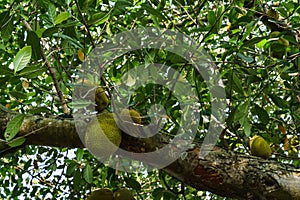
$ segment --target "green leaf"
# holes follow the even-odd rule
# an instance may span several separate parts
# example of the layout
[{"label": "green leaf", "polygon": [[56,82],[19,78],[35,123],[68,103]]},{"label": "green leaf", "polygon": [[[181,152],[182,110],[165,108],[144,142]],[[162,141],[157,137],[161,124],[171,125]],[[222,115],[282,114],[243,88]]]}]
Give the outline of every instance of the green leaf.
[{"label": "green leaf", "polygon": [[237,111],[237,107],[233,107],[230,113],[229,114],[229,115],[226,120],[226,122],[229,126],[230,125],[233,123],[235,115]]},{"label": "green leaf", "polygon": [[159,18],[164,21],[167,21],[166,17],[159,11],[155,9],[147,4],[144,4],[140,7],[145,10],[150,14],[154,15],[154,16]]},{"label": "green leaf", "polygon": [[18,99],[26,99],[27,95],[21,91],[10,91],[9,94],[15,98]]},{"label": "green leaf", "polygon": [[251,132],[251,126],[249,122],[248,115],[250,103],[250,101],[248,101],[244,103],[239,106],[238,111],[235,116],[235,121],[238,121],[240,124],[244,129],[245,134],[248,136],[250,136]]},{"label": "green leaf", "polygon": [[61,23],[69,18],[69,13],[67,12],[63,12],[58,15],[57,16],[55,19],[54,24],[56,25]]},{"label": "green leaf", "polygon": [[38,76],[43,75],[43,73],[47,72],[47,68],[43,67],[39,65],[34,65],[27,67],[20,71],[18,75],[23,77],[26,78],[36,78]]},{"label": "green leaf", "polygon": [[26,140],[26,138],[24,137],[18,137],[14,139],[7,143],[10,147],[14,147],[21,146]]},{"label": "green leaf", "polygon": [[1,29],[1,37],[6,40],[9,40],[11,38],[12,34],[12,33],[14,29],[13,21],[11,20],[8,21],[8,23],[7,21],[3,27],[1,27],[0,31]]},{"label": "green leaf", "polygon": [[58,30],[58,27],[53,27],[49,28],[44,31],[43,30],[42,37],[50,37],[54,34],[58,32],[59,28]]},{"label": "green leaf", "polygon": [[49,3],[47,14],[48,13],[47,17],[48,15],[48,22],[52,24],[53,25],[55,24],[56,14],[56,8],[53,4]]},{"label": "green leaf", "polygon": [[94,14],[88,22],[89,25],[93,25],[97,24],[98,25],[102,24],[108,20],[110,16],[110,12],[106,13],[104,12],[100,12],[95,14]]},{"label": "green leaf", "polygon": [[57,33],[54,33],[53,36],[65,39],[73,46],[78,49],[84,49],[83,45],[79,43],[77,39],[74,39],[66,35]]},{"label": "green leaf", "polygon": [[11,12],[7,11],[0,14],[0,27],[1,27],[0,29],[1,37],[6,40],[10,39],[11,38],[11,34],[14,28],[13,24],[13,20],[11,19],[12,17],[11,18],[10,13]]},{"label": "green leaf", "polygon": [[5,50],[6,46],[5,45],[1,43],[0,46],[0,50]]},{"label": "green leaf", "polygon": [[44,28],[39,28],[41,29],[37,29],[35,32],[39,39],[40,38],[41,38],[43,34],[46,29]]},{"label": "green leaf", "polygon": [[238,110],[236,112],[234,116],[234,120],[235,122],[239,121],[244,118],[248,116],[248,114],[250,103],[251,102],[247,101],[243,103],[238,106]]},{"label": "green leaf", "polygon": [[242,54],[241,53],[237,53],[238,57],[239,57],[244,61],[248,63],[251,63],[255,60],[251,57],[249,57]]},{"label": "green leaf", "polygon": [[213,26],[216,20],[216,15],[214,11],[210,10],[209,12],[208,10],[207,18],[209,25]]},{"label": "green leaf", "polygon": [[275,104],[276,105],[281,108],[286,108],[287,106],[287,102],[276,95],[274,94],[268,94],[271,99]]},{"label": "green leaf", "polygon": [[252,109],[252,113],[253,115],[257,115],[258,116],[260,121],[262,122],[260,123],[267,124],[269,121],[269,116],[266,110],[259,106],[260,105],[255,104],[254,108]]},{"label": "green leaf", "polygon": [[76,159],[77,161],[81,161],[83,157],[84,151],[84,150],[79,148],[78,150],[77,148],[76,155]]},{"label": "green leaf", "polygon": [[243,42],[246,38],[247,37],[251,34],[249,33],[252,33],[254,29],[255,29],[257,24],[260,20],[260,18],[257,19],[252,21],[246,25],[246,30],[244,34],[243,35],[242,40]]},{"label": "green leaf", "polygon": [[93,178],[93,174],[91,166],[88,164],[87,164],[84,169],[84,173],[83,176],[86,182],[90,184],[91,182],[92,184]]},{"label": "green leaf", "polygon": [[243,118],[246,119],[242,121],[244,122],[240,124],[243,126],[244,130],[246,136],[249,137],[251,134],[251,126],[248,119],[247,118]]},{"label": "green leaf", "polygon": [[0,27],[2,27],[3,29],[3,27],[8,21],[10,17],[10,12],[9,11],[5,11],[5,12],[0,13]]},{"label": "green leaf", "polygon": [[26,66],[29,62],[31,58],[32,49],[31,46],[26,46],[22,48],[16,55],[13,61],[14,69],[15,73],[25,68]]},{"label": "green leaf", "polygon": [[268,37],[256,37],[254,38],[253,38],[247,41],[245,41],[243,45],[242,45],[240,49],[243,49],[244,47],[248,47],[256,44],[266,39]]},{"label": "green leaf", "polygon": [[70,160],[70,163],[68,163],[66,173],[67,176],[71,176],[75,171],[76,168],[78,168],[78,163],[74,162],[76,161]]},{"label": "green leaf", "polygon": [[170,52],[168,52],[166,60],[171,62],[172,63],[177,63],[175,64],[180,63],[187,63],[187,61],[185,59],[178,55],[174,53]]},{"label": "green leaf", "polygon": [[237,92],[242,95],[245,96],[247,96],[242,86],[241,79],[236,75],[237,74],[233,72],[233,78],[232,76],[233,80],[233,83],[235,87],[233,87],[236,91]]},{"label": "green leaf", "polygon": [[152,195],[153,199],[156,200],[161,200],[161,199],[163,195],[165,190],[162,188],[157,188],[153,190]]},{"label": "green leaf", "polygon": [[141,186],[140,183],[135,180],[136,179],[125,177],[124,179],[126,183],[126,187],[131,188],[135,190],[141,190]]},{"label": "green leaf", "polygon": [[17,134],[19,131],[23,121],[25,117],[25,115],[23,114],[19,114],[15,116],[7,125],[6,129],[4,133],[5,140],[8,141],[12,140]]},{"label": "green leaf", "polygon": [[6,78],[9,77],[14,76],[14,74],[12,70],[8,68],[4,67],[1,67],[0,74],[0,75],[4,75]]},{"label": "green leaf", "polygon": [[28,45],[32,46],[31,47],[34,60],[39,60],[41,57],[41,49],[40,40],[36,33],[34,31],[30,31],[28,34],[27,38],[26,42],[27,40]]},{"label": "green leaf", "polygon": [[[39,114],[50,113],[51,110],[49,108],[45,107],[34,107],[30,109],[29,112],[31,114]],[[28,97],[28,94],[27,95]],[[35,94],[34,95],[35,97]]]},{"label": "green leaf", "polygon": [[126,0],[118,0],[115,4],[114,10],[114,14],[123,14],[125,12],[127,7],[132,7],[134,6],[130,1]]},{"label": "green leaf", "polygon": [[75,191],[79,191],[81,187],[80,187],[82,182],[82,178],[81,173],[79,169],[77,169],[73,174],[73,183],[74,189]]},{"label": "green leaf", "polygon": [[12,112],[12,111],[1,104],[0,105],[0,110],[4,111],[8,113]]},{"label": "green leaf", "polygon": [[178,199],[177,195],[172,192],[168,190],[166,190],[163,195],[163,199],[173,200],[177,200]]}]

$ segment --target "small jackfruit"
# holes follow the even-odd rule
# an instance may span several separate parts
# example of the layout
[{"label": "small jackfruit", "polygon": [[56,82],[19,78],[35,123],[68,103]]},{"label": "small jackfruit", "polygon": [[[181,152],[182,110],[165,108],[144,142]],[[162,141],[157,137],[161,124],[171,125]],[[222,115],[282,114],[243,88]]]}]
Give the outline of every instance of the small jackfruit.
[{"label": "small jackfruit", "polygon": [[115,122],[113,114],[107,111],[103,111],[98,117],[94,119],[89,123],[85,133],[85,144],[87,149],[96,156],[99,157],[108,157],[117,151],[117,150],[120,145],[122,139],[121,134],[121,132],[116,122]]},{"label": "small jackfruit", "polygon": [[113,200],[113,194],[112,190],[111,190],[107,188],[102,188],[104,189],[98,189],[92,192],[92,194],[86,199],[89,200]]},{"label": "small jackfruit", "polygon": [[256,135],[250,139],[250,150],[252,155],[257,156],[262,158],[267,159],[271,156],[272,151],[269,145],[261,136]]},{"label": "small jackfruit", "polygon": [[289,45],[289,41],[283,37],[279,31],[275,31],[271,33],[270,34],[270,38],[274,38],[271,40],[273,40],[270,46],[270,52],[272,57],[279,58],[283,58],[283,57],[286,53],[286,49]]},{"label": "small jackfruit", "polygon": [[103,111],[106,107],[107,108],[109,100],[108,99],[107,95],[105,93],[104,89],[101,87],[97,87],[95,93],[96,110],[99,112]]},{"label": "small jackfruit", "polygon": [[[91,83],[91,81],[87,79],[81,79],[79,80],[75,83],[80,85],[79,89],[80,93],[80,97],[90,101],[95,102],[96,106],[95,109],[99,112],[103,111],[108,106],[109,100],[106,94],[104,89],[100,86],[96,87],[96,85]],[[90,108],[90,106],[87,107]],[[97,89],[94,89],[95,88]]]},{"label": "small jackfruit", "polygon": [[114,199],[115,200],[135,200],[135,199],[131,192],[127,189],[123,188],[124,189],[120,189],[116,191],[113,193]]},{"label": "small jackfruit", "polygon": [[[141,124],[142,123],[140,114],[135,110],[133,109],[123,109],[120,114],[121,119],[125,121],[129,121],[130,122],[131,120],[132,119],[133,122],[139,124]],[[130,116],[131,118],[130,120]]]}]

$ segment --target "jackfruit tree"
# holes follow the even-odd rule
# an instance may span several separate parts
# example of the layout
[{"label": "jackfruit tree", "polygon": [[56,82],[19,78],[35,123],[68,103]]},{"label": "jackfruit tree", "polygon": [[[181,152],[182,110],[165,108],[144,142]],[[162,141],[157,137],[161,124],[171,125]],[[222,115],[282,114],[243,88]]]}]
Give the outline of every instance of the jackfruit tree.
[{"label": "jackfruit tree", "polygon": [[105,0],[101,1],[89,0],[49,1],[44,0],[24,1],[2,0],[0,6],[0,116],[0,180],[2,184],[0,191],[0,199],[96,199],[161,199],[300,199],[300,161],[299,157],[300,139],[300,2],[295,0],[286,1],[240,0],[229,1],[153,0]]}]

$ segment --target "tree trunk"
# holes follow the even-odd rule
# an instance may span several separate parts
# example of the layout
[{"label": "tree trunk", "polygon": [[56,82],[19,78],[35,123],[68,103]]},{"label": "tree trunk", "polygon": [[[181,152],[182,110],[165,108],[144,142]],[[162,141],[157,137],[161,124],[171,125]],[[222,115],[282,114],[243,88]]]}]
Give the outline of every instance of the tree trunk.
[{"label": "tree trunk", "polygon": [[[199,190],[205,190],[226,197],[241,199],[291,199],[300,200],[300,170],[286,164],[279,163],[275,160],[265,160],[255,157],[224,150],[220,148],[216,147],[203,159],[199,158],[200,146],[196,144],[193,148],[188,151],[184,159],[180,158],[162,170],[179,180]],[[28,116],[23,123],[18,136],[26,136],[26,141],[24,145],[37,145],[57,147],[70,147],[85,148],[76,131],[74,119],[48,118],[40,116]],[[145,139],[138,139],[124,135],[121,145],[121,149],[137,152],[149,152],[164,146],[170,138],[160,135]],[[0,111],[0,123],[2,139],[0,143],[0,151],[3,156],[10,149],[3,139],[3,134],[7,124],[14,114]],[[157,163],[149,163],[154,166]]]}]

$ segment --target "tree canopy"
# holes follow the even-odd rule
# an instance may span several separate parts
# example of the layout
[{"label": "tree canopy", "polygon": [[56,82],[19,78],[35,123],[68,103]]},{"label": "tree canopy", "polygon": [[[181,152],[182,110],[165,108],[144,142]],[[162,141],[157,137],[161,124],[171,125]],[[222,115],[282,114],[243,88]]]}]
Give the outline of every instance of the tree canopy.
[{"label": "tree canopy", "polygon": [[[0,179],[4,185],[0,189],[0,199],[86,199],[97,188],[109,188],[114,191],[127,187],[136,199],[272,199],[281,198],[299,199],[300,171],[299,149],[300,130],[300,2],[295,0],[286,1],[240,0],[223,1],[161,0],[102,0],[73,0],[59,1],[37,0],[33,1],[3,0],[0,6],[0,55],[1,59],[0,74],[1,131],[0,136]],[[85,101],[76,101],[76,87],[82,82],[86,83],[83,77],[103,88],[109,100],[107,111],[114,112],[119,100],[140,113],[144,125],[156,122],[160,129],[157,137],[135,139],[124,135],[120,146],[134,152],[154,151],[176,137],[182,129],[184,119],[197,128],[187,128],[182,132],[192,132],[193,142],[188,150],[180,153],[177,160],[162,169],[134,173],[123,171],[116,162],[115,167],[102,163],[84,147],[84,143],[76,131],[76,112],[86,105]],[[212,122],[217,120],[213,105],[223,98],[225,105],[223,110],[225,123],[221,126],[220,135],[210,154],[202,160],[197,157]],[[129,44],[120,34],[126,32],[129,38],[133,30],[145,30],[145,28],[155,28],[154,38],[168,33],[163,30],[170,30],[170,36],[162,39],[160,48],[141,47],[146,41],[133,34]],[[270,145],[273,155],[268,160],[250,155],[249,139],[256,135],[262,136]],[[196,55],[186,55],[200,49],[208,66],[213,66],[214,71],[203,72],[195,67]],[[83,73],[90,57],[97,80]],[[173,51],[165,47],[173,45],[179,41],[196,43]],[[117,41],[116,52],[109,52],[105,46],[109,40]],[[102,69],[99,65],[102,60],[118,55]],[[190,105],[194,105],[193,115],[185,114]],[[129,51],[119,55],[118,50],[130,46]],[[151,83],[153,77],[165,84]],[[141,79],[150,81],[143,85],[137,85]],[[118,87],[121,82],[127,82],[127,88]],[[178,33],[175,40],[171,41],[172,33]],[[99,54],[93,50],[100,47]],[[139,71],[141,65],[147,70]],[[160,67],[153,71],[153,65]],[[167,77],[172,79],[160,80]]]}]

